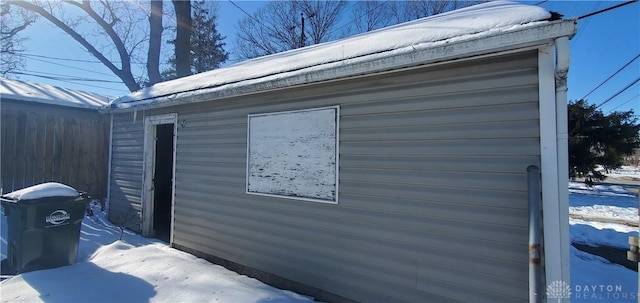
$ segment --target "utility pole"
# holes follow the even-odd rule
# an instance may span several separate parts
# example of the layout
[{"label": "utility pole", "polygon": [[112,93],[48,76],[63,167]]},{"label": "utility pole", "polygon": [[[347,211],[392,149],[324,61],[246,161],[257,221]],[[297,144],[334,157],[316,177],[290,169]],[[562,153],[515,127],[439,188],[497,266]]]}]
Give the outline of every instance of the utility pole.
[{"label": "utility pole", "polygon": [[304,21],[304,13],[301,13],[301,29],[300,40],[299,47],[304,47],[305,45],[305,37],[304,32],[305,28]]}]

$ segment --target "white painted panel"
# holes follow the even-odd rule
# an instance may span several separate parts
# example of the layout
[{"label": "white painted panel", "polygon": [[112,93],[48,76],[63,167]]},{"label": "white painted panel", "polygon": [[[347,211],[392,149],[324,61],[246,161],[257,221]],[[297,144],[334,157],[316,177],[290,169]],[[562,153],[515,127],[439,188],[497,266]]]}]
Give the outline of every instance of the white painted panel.
[{"label": "white painted panel", "polygon": [[247,193],[254,194],[262,194],[317,201],[337,203],[338,194],[337,189],[338,180],[337,171],[338,118],[339,116],[338,107],[324,108],[252,115],[248,116],[247,163]]}]

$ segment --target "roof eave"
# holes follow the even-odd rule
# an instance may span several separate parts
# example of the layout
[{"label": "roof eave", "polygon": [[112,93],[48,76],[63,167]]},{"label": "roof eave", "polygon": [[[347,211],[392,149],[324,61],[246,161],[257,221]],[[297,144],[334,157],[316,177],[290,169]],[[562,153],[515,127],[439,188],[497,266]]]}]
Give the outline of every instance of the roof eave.
[{"label": "roof eave", "polygon": [[113,108],[104,108],[103,112],[111,113],[128,112],[136,110],[143,110],[216,100],[278,90],[316,83],[374,74],[399,69],[461,59],[483,55],[528,48],[553,43],[554,39],[565,36],[572,37],[576,32],[576,19],[546,22],[520,28],[510,31],[500,31],[491,35],[451,42],[436,46],[426,45],[422,47],[418,45],[403,51],[396,50],[381,54],[377,54],[306,68],[303,72],[298,71],[290,76],[285,73],[260,79],[254,79],[226,85],[192,91],[184,92],[126,103],[127,107]]}]

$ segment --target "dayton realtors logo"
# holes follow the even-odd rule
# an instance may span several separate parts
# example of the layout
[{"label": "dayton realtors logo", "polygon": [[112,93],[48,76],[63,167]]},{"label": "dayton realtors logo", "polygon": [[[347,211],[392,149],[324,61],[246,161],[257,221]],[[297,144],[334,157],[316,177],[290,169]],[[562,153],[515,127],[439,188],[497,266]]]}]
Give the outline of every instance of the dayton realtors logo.
[{"label": "dayton realtors logo", "polygon": [[547,291],[546,291],[548,299],[558,299],[557,303],[558,302],[563,302],[560,300],[571,298],[571,289],[569,284],[564,281],[555,281],[553,282],[547,286]]},{"label": "dayton realtors logo", "polygon": [[70,215],[67,211],[63,210],[57,210],[53,212],[50,215],[45,218],[46,223],[49,223],[55,225],[59,225],[65,223],[67,219],[68,220],[70,219]]},{"label": "dayton realtors logo", "polygon": [[602,285],[598,284],[590,285],[575,285],[573,289],[571,289],[570,285],[564,281],[555,281],[548,285],[546,293],[548,299],[557,299],[557,302],[563,302],[563,299],[586,300],[590,302],[609,302],[635,300],[638,298],[638,293],[634,291],[627,291],[623,289],[622,285]]},{"label": "dayton realtors logo", "polygon": [[633,291],[624,290],[622,285],[598,284],[592,285],[575,285],[574,289],[575,299],[597,301],[605,302],[626,301],[631,300],[636,301],[638,297],[638,293],[635,290]]}]

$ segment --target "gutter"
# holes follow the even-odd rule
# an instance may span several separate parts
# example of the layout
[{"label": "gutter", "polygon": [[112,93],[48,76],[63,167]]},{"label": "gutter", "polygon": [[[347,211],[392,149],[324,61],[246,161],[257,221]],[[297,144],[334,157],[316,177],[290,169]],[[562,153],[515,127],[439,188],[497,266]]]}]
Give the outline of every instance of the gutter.
[{"label": "gutter", "polygon": [[201,88],[189,91],[181,91],[170,94],[151,97],[119,104],[114,104],[101,110],[105,113],[117,113],[158,108],[194,103],[211,101],[287,89],[316,83],[334,81],[350,78],[354,78],[392,71],[412,67],[433,64],[477,56],[537,46],[543,44],[552,43],[554,38],[572,35],[575,31],[575,20],[558,20],[549,22],[539,23],[512,31],[499,31],[487,37],[486,33],[471,34],[472,38],[461,41],[449,41],[427,42],[382,53],[371,54],[360,57],[308,67],[298,70],[285,72],[254,79],[245,79],[212,87]]}]

